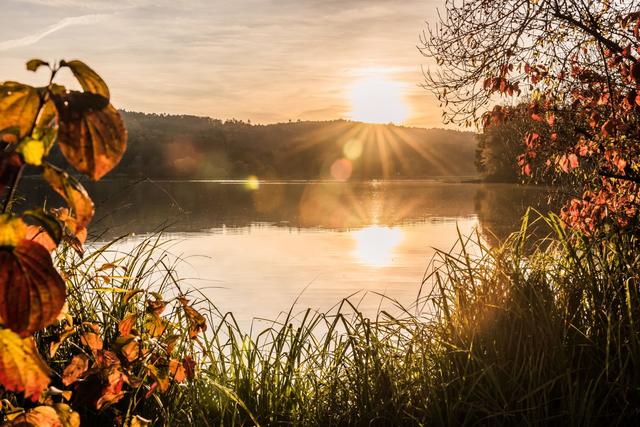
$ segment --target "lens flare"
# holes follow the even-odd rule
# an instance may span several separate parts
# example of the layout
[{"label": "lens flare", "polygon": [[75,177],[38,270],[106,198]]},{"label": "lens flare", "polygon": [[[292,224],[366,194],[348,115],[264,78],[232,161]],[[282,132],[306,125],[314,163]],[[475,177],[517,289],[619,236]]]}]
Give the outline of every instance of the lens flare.
[{"label": "lens flare", "polygon": [[252,175],[253,176],[249,176],[245,181],[245,185],[244,183],[246,189],[254,191],[259,189],[260,185],[260,181],[257,177]]},{"label": "lens flare", "polygon": [[352,173],[352,166],[351,162],[347,159],[339,159],[333,163],[331,167],[330,172],[333,178],[338,181],[345,181],[349,179]]},{"label": "lens flare", "polygon": [[361,140],[357,139],[350,139],[343,147],[343,153],[345,157],[351,160],[355,160],[361,156],[363,149],[363,144]]},{"label": "lens flare", "polygon": [[355,257],[363,264],[373,267],[385,267],[390,266],[393,262],[393,258],[394,250],[402,240],[403,234],[399,228],[381,227],[376,225],[364,228],[356,231],[352,233],[356,246],[354,253]]}]

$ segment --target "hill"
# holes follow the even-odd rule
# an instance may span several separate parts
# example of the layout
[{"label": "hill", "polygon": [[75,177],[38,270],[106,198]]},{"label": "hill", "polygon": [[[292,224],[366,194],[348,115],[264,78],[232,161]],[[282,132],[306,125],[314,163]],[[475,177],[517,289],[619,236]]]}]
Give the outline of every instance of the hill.
[{"label": "hill", "polygon": [[376,125],[340,120],[321,122],[296,122],[266,125],[257,125],[235,120],[225,122],[211,118],[181,115],[150,114],[121,111],[129,132],[129,147],[124,158],[112,176],[140,176],[156,178],[235,179],[255,175],[261,178],[284,179],[315,179],[332,178],[331,168],[336,160],[347,159],[350,163],[343,161],[340,166],[352,169],[351,179],[368,179],[391,178],[402,179],[476,175],[474,160],[476,142],[474,133],[440,129],[410,128],[392,125]]}]

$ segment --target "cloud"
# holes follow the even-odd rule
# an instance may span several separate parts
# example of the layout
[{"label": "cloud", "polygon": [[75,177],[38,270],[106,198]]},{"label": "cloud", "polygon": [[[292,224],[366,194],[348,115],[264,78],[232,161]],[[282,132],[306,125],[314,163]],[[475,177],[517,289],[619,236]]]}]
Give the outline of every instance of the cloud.
[{"label": "cloud", "polygon": [[45,37],[55,32],[70,26],[79,25],[85,25],[98,23],[108,16],[104,14],[90,14],[86,15],[65,18],[54,24],[34,34],[16,39],[7,40],[0,43],[0,51],[32,45],[36,43]]}]

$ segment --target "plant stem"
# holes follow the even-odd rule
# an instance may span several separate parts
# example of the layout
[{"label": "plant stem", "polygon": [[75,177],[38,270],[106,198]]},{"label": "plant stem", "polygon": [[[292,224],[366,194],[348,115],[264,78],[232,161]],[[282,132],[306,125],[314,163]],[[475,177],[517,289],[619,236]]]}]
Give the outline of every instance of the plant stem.
[{"label": "plant stem", "polygon": [[16,190],[19,182],[21,178],[25,165],[24,164],[20,166],[18,171],[15,175],[5,199],[2,213],[5,214],[9,213],[11,210],[11,203],[15,195]]}]

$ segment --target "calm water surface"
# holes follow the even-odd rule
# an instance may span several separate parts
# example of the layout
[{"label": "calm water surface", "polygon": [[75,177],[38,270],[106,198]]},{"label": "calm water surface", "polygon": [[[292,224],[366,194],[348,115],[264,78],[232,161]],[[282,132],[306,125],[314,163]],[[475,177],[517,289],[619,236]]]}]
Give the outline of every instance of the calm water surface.
[{"label": "calm water surface", "polygon": [[243,182],[156,182],[123,183],[114,181],[88,187],[97,204],[96,220],[92,230],[96,243],[130,232],[136,232],[119,246],[125,251],[153,231],[164,229],[164,238],[172,240],[171,252],[185,260],[177,265],[186,286],[198,288],[224,312],[233,312],[243,326],[248,326],[254,318],[274,319],[296,303],[296,312],[308,307],[323,311],[329,310],[343,298],[348,297],[369,315],[374,315],[380,307],[393,310],[381,294],[408,307],[416,301],[426,268],[436,249],[449,250],[457,240],[458,232],[467,235],[477,230],[490,242],[513,231],[526,207],[532,204],[545,211],[547,190],[506,185],[461,184],[436,182],[374,182],[358,183],[282,182],[260,183],[259,187]]}]

